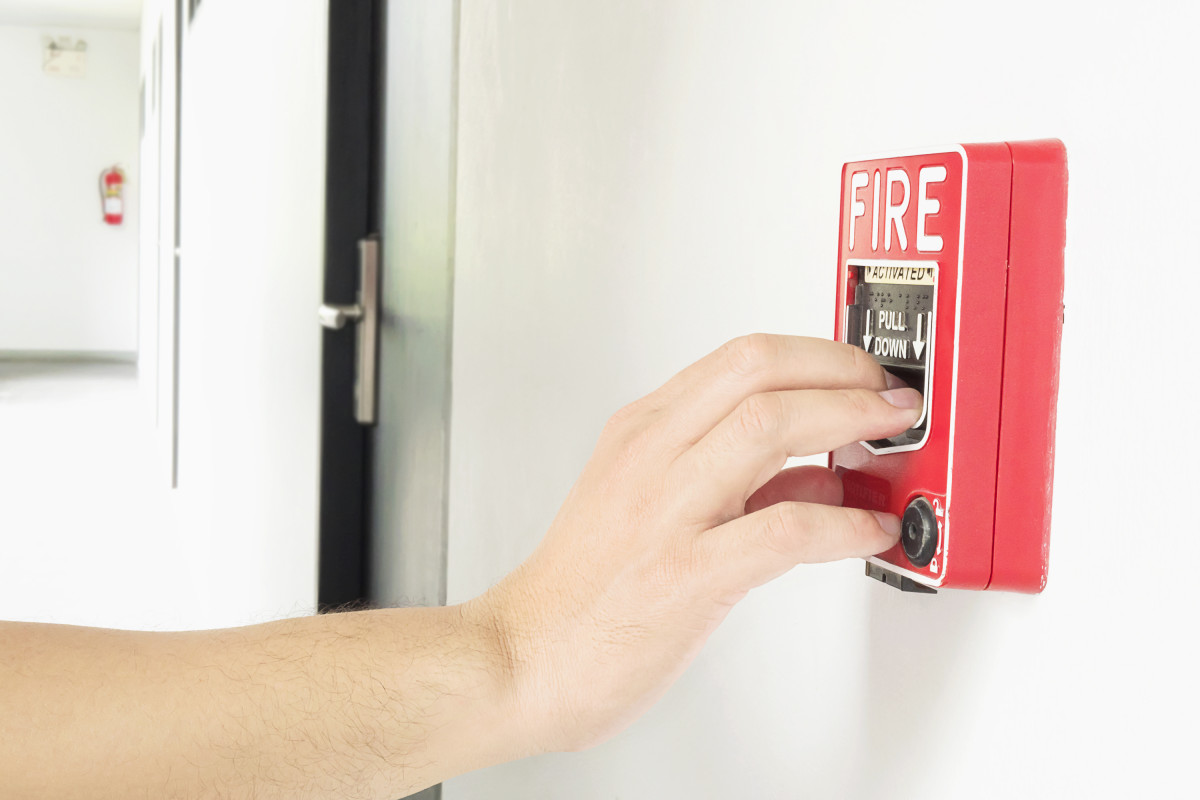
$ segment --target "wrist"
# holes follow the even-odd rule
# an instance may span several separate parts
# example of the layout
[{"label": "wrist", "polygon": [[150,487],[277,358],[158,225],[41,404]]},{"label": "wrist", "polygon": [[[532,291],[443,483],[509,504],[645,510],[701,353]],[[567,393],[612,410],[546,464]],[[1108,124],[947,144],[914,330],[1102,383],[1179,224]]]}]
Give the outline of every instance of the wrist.
[{"label": "wrist", "polygon": [[452,608],[457,612],[460,628],[471,649],[485,659],[486,685],[482,692],[489,728],[490,749],[494,754],[488,763],[500,763],[526,757],[544,752],[531,718],[527,694],[527,660],[522,654],[525,650],[514,625],[513,615],[494,590]]}]

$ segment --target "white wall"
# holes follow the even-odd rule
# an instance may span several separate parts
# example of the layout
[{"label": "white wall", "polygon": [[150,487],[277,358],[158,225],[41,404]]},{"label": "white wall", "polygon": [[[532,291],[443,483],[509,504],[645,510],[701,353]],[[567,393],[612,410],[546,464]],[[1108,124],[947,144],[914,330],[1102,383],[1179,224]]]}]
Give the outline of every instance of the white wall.
[{"label": "white wall", "polygon": [[183,48],[179,382],[179,502],[182,507],[180,540],[188,565],[191,599],[211,603],[205,624],[226,624],[312,610],[316,603],[317,512],[321,331],[315,315],[322,298],[327,27],[327,3],[321,0],[289,4],[286,14],[271,0],[205,0],[188,29]]},{"label": "white wall", "polygon": [[1189,503],[1200,473],[1184,442],[1198,384],[1184,300],[1200,291],[1193,248],[1200,167],[1186,156],[1195,126],[1194,4],[1093,5],[1021,0],[1000,7],[929,2],[791,3],[484,1],[463,3],[449,554],[450,601],[481,592],[531,552],[578,472],[608,414],[724,340],[754,330],[814,335],[831,334],[840,164],[857,155],[915,145],[1059,136],[1070,150],[1066,312],[1050,579],[1041,597],[944,592],[935,597],[905,595],[863,578],[861,562],[801,568],[747,598],[662,703],[624,735],[593,751],[511,764],[450,781],[447,798],[975,797],[1180,796],[1190,786],[1191,720],[1197,702],[1192,565],[1200,556],[1200,529]]},{"label": "white wall", "polygon": [[[4,189],[0,193],[0,232],[0,351],[94,351],[131,353],[137,349],[139,41],[137,31],[0,26],[0,147]],[[87,73],[82,79],[46,75],[42,68],[43,35],[69,35],[87,40]],[[100,172],[115,163],[126,169],[124,225],[117,227],[103,223],[98,183]]]}]

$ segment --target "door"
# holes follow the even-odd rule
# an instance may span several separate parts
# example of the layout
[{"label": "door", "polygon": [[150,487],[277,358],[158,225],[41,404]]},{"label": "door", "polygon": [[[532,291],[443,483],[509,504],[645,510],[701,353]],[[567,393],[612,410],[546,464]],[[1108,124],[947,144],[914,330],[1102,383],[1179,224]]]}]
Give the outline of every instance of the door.
[{"label": "door", "polygon": [[[370,266],[378,281],[378,263],[371,265],[365,260],[377,255],[382,201],[378,162],[380,157],[378,116],[383,36],[380,22],[381,0],[346,0],[329,4],[329,64],[327,114],[324,266],[324,304],[317,317],[325,329],[322,345],[320,488],[319,492],[318,607],[328,612],[368,600],[367,503],[367,447],[373,416],[361,414],[356,395],[361,392],[367,405],[375,398],[372,386],[358,387],[360,380],[371,384],[380,364],[358,358],[368,335],[377,333],[379,285],[361,286],[363,274]],[[371,320],[362,318],[364,289]],[[361,308],[358,315],[345,313],[354,306]]]},{"label": "door", "polygon": [[417,3],[383,0],[343,0],[330,4],[330,60],[324,305],[319,320],[326,328],[323,345],[319,603],[326,611],[351,604],[426,605],[445,603],[446,512],[456,124],[457,3]]}]

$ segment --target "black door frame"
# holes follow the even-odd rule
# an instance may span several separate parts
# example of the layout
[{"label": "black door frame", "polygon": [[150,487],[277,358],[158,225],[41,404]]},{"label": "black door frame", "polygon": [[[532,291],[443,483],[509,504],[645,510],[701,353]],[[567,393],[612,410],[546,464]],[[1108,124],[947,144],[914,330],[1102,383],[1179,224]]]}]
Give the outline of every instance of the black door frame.
[{"label": "black door frame", "polygon": [[[325,303],[354,304],[359,287],[358,241],[380,231],[382,202],[381,140],[385,27],[383,0],[337,0],[329,3],[328,78],[324,298]],[[354,325],[341,330],[323,331],[321,394],[318,583],[317,607],[323,612],[366,605],[369,595],[369,490],[368,429],[354,418],[355,354]]]}]

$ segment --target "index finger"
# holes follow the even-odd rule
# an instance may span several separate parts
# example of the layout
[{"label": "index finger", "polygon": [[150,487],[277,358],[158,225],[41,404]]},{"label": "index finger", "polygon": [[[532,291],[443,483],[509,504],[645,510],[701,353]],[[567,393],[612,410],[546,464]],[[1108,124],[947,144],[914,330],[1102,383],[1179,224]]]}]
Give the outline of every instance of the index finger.
[{"label": "index finger", "polygon": [[759,333],[737,338],[680,372],[648,398],[656,408],[667,411],[676,447],[687,447],[702,438],[749,396],[760,393],[801,389],[861,388],[882,391],[889,387],[887,373],[871,356],[858,347],[825,339]]}]

